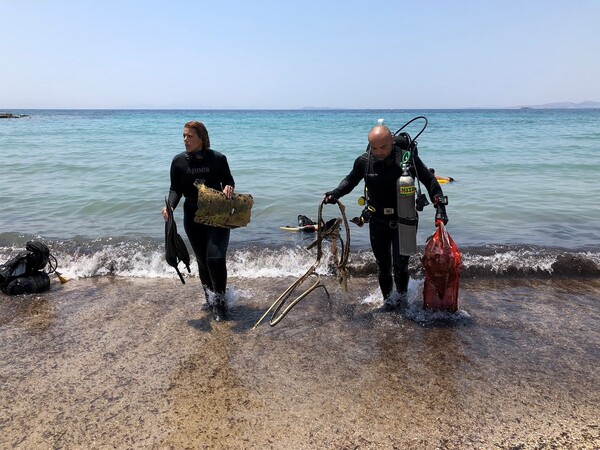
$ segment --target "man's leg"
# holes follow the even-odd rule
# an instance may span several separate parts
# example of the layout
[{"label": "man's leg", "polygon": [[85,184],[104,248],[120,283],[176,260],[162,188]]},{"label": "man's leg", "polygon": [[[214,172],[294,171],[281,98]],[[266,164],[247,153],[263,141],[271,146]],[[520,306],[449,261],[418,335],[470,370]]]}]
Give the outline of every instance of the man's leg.
[{"label": "man's leg", "polygon": [[389,298],[393,289],[392,264],[390,230],[388,225],[379,223],[372,221],[369,226],[371,247],[378,267],[378,279],[380,288],[385,302]]}]

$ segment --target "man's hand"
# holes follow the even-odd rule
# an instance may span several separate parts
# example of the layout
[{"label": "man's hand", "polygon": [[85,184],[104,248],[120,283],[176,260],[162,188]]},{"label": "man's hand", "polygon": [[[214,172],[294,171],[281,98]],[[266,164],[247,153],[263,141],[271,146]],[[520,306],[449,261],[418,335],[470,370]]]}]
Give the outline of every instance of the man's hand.
[{"label": "man's hand", "polygon": [[435,221],[437,224],[437,221],[441,221],[445,224],[446,226],[449,220],[446,214],[446,210],[439,207],[438,208],[435,217]]},{"label": "man's hand", "polygon": [[332,191],[330,191],[325,193],[323,199],[324,203],[329,204],[333,204],[337,203],[338,199],[337,195]]}]

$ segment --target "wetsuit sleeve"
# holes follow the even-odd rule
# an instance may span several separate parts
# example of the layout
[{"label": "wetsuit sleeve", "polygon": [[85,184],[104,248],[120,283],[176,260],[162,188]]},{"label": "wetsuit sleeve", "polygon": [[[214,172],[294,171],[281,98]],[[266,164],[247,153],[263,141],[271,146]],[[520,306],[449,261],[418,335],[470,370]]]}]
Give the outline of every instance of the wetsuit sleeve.
[{"label": "wetsuit sleeve", "polygon": [[170,170],[170,187],[168,197],[168,202],[171,207],[175,209],[179,202],[183,194],[182,193],[183,191],[180,185],[181,177],[177,173],[177,168],[175,158],[172,162]]},{"label": "wetsuit sleeve", "polygon": [[433,204],[433,199],[437,196],[443,196],[443,192],[441,187],[435,177],[428,169],[419,157],[420,156],[414,156],[414,163],[416,168],[419,181],[425,186],[428,192],[431,201]]},{"label": "wetsuit sleeve", "polygon": [[354,163],[353,168],[350,172],[331,193],[339,198],[351,192],[360,182],[364,178],[365,174],[365,165],[367,161],[365,155],[362,155],[356,159]]},{"label": "wetsuit sleeve", "polygon": [[227,158],[223,155],[222,180],[221,178],[222,188],[223,188],[228,185],[229,185],[235,188],[235,182],[231,173],[230,168],[228,164]]}]

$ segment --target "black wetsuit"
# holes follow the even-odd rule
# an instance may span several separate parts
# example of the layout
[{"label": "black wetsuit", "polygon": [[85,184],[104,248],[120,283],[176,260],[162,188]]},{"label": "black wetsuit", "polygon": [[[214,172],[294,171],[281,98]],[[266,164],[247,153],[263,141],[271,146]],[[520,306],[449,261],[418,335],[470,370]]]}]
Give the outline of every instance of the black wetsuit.
[{"label": "black wetsuit", "polygon": [[[369,224],[371,246],[377,263],[379,283],[383,296],[387,299],[390,295],[395,281],[397,291],[401,294],[407,293],[409,279],[408,268],[409,256],[401,255],[399,251],[399,239],[396,214],[397,206],[397,181],[403,172],[400,165],[402,150],[395,145],[389,155],[384,161],[378,161],[367,152],[363,154],[356,159],[352,170],[331,193],[338,198],[349,193],[358,185],[361,180],[365,180],[368,194],[369,205],[374,208]],[[410,170],[413,177],[418,176],[419,181],[425,186],[432,202],[434,197],[443,195],[442,189],[434,176],[414,151],[411,161]]]},{"label": "black wetsuit", "polygon": [[227,282],[226,254],[229,242],[230,229],[209,226],[193,222],[197,209],[198,191],[194,183],[198,181],[203,183],[208,187],[221,191],[226,185],[235,186],[226,157],[220,153],[209,149],[195,152],[189,156],[185,151],[173,157],[170,172],[171,185],[167,202],[175,209],[183,195],[185,197],[184,206],[184,227],[198,263],[200,279],[204,289],[224,296]]}]

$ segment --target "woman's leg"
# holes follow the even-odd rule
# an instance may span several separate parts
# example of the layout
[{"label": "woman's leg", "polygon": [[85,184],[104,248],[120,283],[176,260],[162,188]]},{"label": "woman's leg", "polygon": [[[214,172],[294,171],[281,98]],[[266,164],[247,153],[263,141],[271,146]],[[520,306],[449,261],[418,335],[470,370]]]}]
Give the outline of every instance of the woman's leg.
[{"label": "woman's leg", "polygon": [[208,302],[208,295],[207,290],[213,291],[214,289],[209,270],[207,259],[207,247],[209,227],[197,223],[193,221],[194,213],[184,213],[184,227],[189,241],[197,261],[200,280]]},{"label": "woman's leg", "polygon": [[225,295],[226,291],[227,279],[226,254],[229,242],[230,230],[223,228],[210,227],[207,239],[207,265],[215,296],[215,300],[213,306],[213,314],[216,321],[227,320],[228,312]]},{"label": "woman's leg", "polygon": [[226,257],[230,236],[230,230],[224,228],[210,227],[208,234],[206,249],[206,262],[214,292],[218,294],[225,294],[227,283],[227,276]]}]

